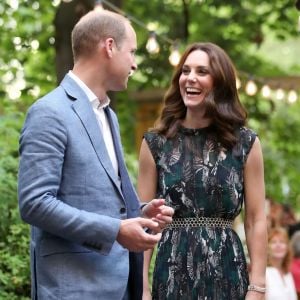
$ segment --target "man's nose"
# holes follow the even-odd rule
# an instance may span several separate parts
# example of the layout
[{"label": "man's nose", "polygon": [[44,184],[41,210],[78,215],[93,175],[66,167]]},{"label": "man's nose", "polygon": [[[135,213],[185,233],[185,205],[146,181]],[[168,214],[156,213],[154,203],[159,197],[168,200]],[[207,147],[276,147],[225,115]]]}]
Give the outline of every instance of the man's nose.
[{"label": "man's nose", "polygon": [[137,69],[137,64],[138,63],[134,62],[131,68],[132,71],[136,71]]}]

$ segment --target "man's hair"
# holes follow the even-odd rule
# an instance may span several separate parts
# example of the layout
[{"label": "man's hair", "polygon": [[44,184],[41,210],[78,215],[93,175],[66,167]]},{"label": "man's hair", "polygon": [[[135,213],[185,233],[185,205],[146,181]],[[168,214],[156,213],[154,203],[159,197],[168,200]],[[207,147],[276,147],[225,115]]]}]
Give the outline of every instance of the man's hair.
[{"label": "man's hair", "polygon": [[76,61],[79,57],[91,54],[95,49],[98,43],[102,40],[109,38],[113,38],[117,46],[120,47],[122,43],[126,36],[126,28],[125,24],[130,21],[121,15],[107,10],[102,11],[92,11],[83,16],[75,26],[72,32],[72,48],[74,61]]}]

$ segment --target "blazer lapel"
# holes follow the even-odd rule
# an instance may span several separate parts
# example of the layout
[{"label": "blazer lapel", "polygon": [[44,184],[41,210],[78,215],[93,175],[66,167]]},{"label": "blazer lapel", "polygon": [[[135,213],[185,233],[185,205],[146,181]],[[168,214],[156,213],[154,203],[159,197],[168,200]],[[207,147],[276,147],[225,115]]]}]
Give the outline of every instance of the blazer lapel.
[{"label": "blazer lapel", "polygon": [[[105,110],[111,129],[113,139],[117,158],[118,160],[120,176],[121,176],[122,191],[124,195],[125,201],[127,208],[127,214],[128,218],[132,218],[140,216],[140,207],[138,199],[135,191],[131,183],[126,167],[123,156],[121,143],[119,137],[118,130],[115,125],[112,119],[111,113],[109,107],[106,107]],[[143,253],[129,252],[129,261],[130,267],[128,285],[130,292],[130,297],[134,300],[138,300],[142,298],[142,288],[143,284],[142,280],[143,276]]]},{"label": "blazer lapel", "polygon": [[128,218],[139,216],[140,212],[139,202],[135,191],[133,187],[130,179],[128,173],[124,160],[124,158],[118,132],[116,127],[112,119],[110,108],[106,106],[105,112],[109,122],[113,139],[116,154],[118,162],[120,176],[121,178],[121,186],[127,207],[127,212]]},{"label": "blazer lapel", "polygon": [[118,182],[117,176],[115,173],[109,157],[105,143],[102,135],[94,112],[85,94],[72,79],[68,76],[66,76],[61,84],[69,95],[75,100],[72,106],[73,109],[81,121],[90,139],[92,145],[96,153],[99,160],[103,167],[122,195]]}]

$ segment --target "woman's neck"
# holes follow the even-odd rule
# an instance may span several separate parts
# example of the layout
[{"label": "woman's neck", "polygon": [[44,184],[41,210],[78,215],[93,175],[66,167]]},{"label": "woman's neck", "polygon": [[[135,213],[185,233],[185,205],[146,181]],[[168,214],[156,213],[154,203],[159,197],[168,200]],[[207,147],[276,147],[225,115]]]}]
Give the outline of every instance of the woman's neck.
[{"label": "woman's neck", "polygon": [[194,113],[187,111],[186,117],[184,118],[181,125],[187,128],[192,128],[196,129],[199,128],[203,128],[208,127],[211,123],[211,119],[204,117],[204,114]]},{"label": "woman's neck", "polygon": [[283,260],[281,259],[276,259],[272,258],[274,259],[270,259],[270,265],[275,268],[278,269],[281,274],[285,273],[284,272],[283,267]]}]

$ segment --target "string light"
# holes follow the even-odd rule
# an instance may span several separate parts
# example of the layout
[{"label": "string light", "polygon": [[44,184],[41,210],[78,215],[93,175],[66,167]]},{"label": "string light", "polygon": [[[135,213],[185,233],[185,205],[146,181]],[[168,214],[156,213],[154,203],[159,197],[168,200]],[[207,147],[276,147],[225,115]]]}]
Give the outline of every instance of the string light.
[{"label": "string light", "polygon": [[256,94],[257,92],[257,86],[255,82],[251,79],[247,82],[245,90],[248,95],[252,96]]},{"label": "string light", "polygon": [[[150,31],[150,35],[148,40],[146,46],[147,51],[151,54],[156,54],[161,50],[157,41],[157,37],[170,44],[170,45],[174,45],[175,43],[176,42],[162,35],[157,35],[154,31]],[[99,3],[107,5],[110,8],[116,12],[126,17],[131,21],[149,32],[149,30],[145,24],[134,17],[130,15],[127,14],[120,9],[116,6],[106,0],[97,0],[96,3]],[[173,54],[171,53],[170,57]]]},{"label": "string light", "polygon": [[290,90],[288,94],[287,99],[289,103],[294,103],[296,102],[298,97],[296,91],[294,90]]},{"label": "string light", "polygon": [[178,48],[178,44],[176,43],[174,43],[172,47],[172,51],[169,57],[169,61],[173,66],[177,66],[180,60],[181,56],[181,55]]},{"label": "string light", "polygon": [[95,3],[94,10],[99,10],[100,11],[104,10],[102,3],[102,0],[96,0]]},{"label": "string light", "polygon": [[156,35],[155,32],[151,31],[150,30],[149,37],[149,38],[146,44],[146,48],[149,53],[151,54],[155,54],[159,53],[160,49],[160,47],[156,39]]},{"label": "string light", "polygon": [[236,76],[236,88],[239,89],[241,88],[241,81],[238,76],[237,78]]},{"label": "string light", "polygon": [[271,90],[269,86],[266,84],[262,87],[261,92],[261,93],[264,98],[270,98],[271,94]]},{"label": "string light", "polygon": [[276,91],[275,95],[276,99],[281,101],[282,100],[284,99],[285,95],[284,90],[282,88],[278,88]]},{"label": "string light", "polygon": [[[106,0],[95,0],[95,9],[103,10],[103,4],[104,4],[114,11],[126,17],[131,21],[141,27],[145,29],[149,34],[149,38],[146,44],[147,51],[151,54],[157,54],[160,50],[160,46],[156,38],[158,38],[171,45],[171,52],[169,56],[169,61],[171,65],[176,66],[179,62],[181,56],[179,51],[178,42],[172,40],[163,35],[158,35],[153,29],[151,30],[142,22],[130,15],[129,15],[113,4]],[[245,87],[245,92],[250,96],[254,96],[257,92],[258,88],[256,82],[250,77]],[[267,98],[271,98],[272,92],[271,88],[266,84],[264,84],[261,89],[261,93],[262,97]],[[296,90],[290,90],[287,95],[287,101],[292,104],[298,100],[298,96]],[[275,98],[278,100],[283,100],[285,97],[285,92],[282,88],[278,88],[275,93]],[[242,85],[240,78],[236,77],[236,85],[237,89],[240,89]],[[298,18],[298,30],[300,33],[300,15]],[[245,76],[249,77],[249,74],[242,71],[240,71],[244,77]],[[206,0],[197,0],[198,3],[202,3]],[[65,1],[72,1],[70,0],[62,0]],[[258,78],[256,81],[260,81]]]}]

